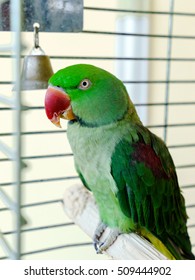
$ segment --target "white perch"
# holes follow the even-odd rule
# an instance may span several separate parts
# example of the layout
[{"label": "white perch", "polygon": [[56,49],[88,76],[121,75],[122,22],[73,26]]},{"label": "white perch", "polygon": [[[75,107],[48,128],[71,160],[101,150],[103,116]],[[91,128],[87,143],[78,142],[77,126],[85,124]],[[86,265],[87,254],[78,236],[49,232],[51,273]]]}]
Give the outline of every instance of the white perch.
[{"label": "white perch", "polygon": [[[100,220],[97,207],[92,194],[85,188],[79,185],[74,185],[66,190],[64,197],[64,208],[66,213],[71,220],[76,224],[88,235],[93,238],[94,233],[97,226]],[[152,246],[147,240],[134,233],[129,234],[123,234],[119,235],[115,242],[104,252],[113,259],[128,260],[164,260],[168,259]],[[100,240],[103,241],[108,236],[109,232],[109,228],[107,228],[104,233]]]}]

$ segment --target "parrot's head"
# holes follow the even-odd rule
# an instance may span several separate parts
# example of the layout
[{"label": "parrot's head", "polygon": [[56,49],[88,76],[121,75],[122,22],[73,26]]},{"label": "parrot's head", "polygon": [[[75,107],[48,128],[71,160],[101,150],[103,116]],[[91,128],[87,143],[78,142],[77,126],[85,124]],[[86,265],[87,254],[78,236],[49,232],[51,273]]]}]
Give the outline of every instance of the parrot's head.
[{"label": "parrot's head", "polygon": [[129,108],[129,98],[126,89],[122,82],[109,72],[94,66],[85,64],[77,64],[60,70],[51,77],[49,81],[49,86],[46,93],[45,100],[45,108],[47,116],[54,124],[60,127],[60,117],[71,121],[78,122],[83,125],[90,126],[99,126],[112,123],[123,118]]}]

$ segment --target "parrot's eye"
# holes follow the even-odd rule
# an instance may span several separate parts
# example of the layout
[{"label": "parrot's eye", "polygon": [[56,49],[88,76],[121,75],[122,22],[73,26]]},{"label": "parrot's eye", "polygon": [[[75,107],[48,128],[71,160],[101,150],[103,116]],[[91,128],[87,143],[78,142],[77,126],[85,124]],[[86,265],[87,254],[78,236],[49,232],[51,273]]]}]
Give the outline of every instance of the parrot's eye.
[{"label": "parrot's eye", "polygon": [[85,80],[82,80],[79,86],[79,89],[85,90],[89,88],[91,85],[91,81],[87,79],[83,79]]}]

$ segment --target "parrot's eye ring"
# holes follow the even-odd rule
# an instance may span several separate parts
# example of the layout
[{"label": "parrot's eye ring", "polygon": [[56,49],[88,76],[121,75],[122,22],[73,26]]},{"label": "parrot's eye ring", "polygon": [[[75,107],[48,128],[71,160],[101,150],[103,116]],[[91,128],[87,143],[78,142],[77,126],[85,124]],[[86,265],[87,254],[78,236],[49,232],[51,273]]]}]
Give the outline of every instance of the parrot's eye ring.
[{"label": "parrot's eye ring", "polygon": [[91,85],[91,81],[87,79],[84,79],[84,81],[83,79],[79,85],[79,89],[85,90],[89,88]]}]

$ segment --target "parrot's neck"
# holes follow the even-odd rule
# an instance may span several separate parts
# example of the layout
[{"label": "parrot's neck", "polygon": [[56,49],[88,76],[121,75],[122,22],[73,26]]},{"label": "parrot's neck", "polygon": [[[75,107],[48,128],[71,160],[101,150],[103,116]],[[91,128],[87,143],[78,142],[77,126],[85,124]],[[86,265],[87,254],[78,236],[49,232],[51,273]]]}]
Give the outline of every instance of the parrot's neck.
[{"label": "parrot's neck", "polygon": [[124,123],[129,122],[129,124],[137,124],[142,125],[141,121],[138,115],[132,102],[129,97],[130,96],[127,96],[128,100],[127,108],[125,110],[123,114],[123,115],[118,118],[114,119],[114,117],[112,122],[105,122],[99,123],[93,122],[91,123],[86,121],[79,117],[80,116],[75,115],[75,119],[69,121],[69,125],[75,124],[76,123],[83,127],[91,128],[95,128],[102,127],[106,129],[112,127],[117,126],[115,125],[120,126]]}]

